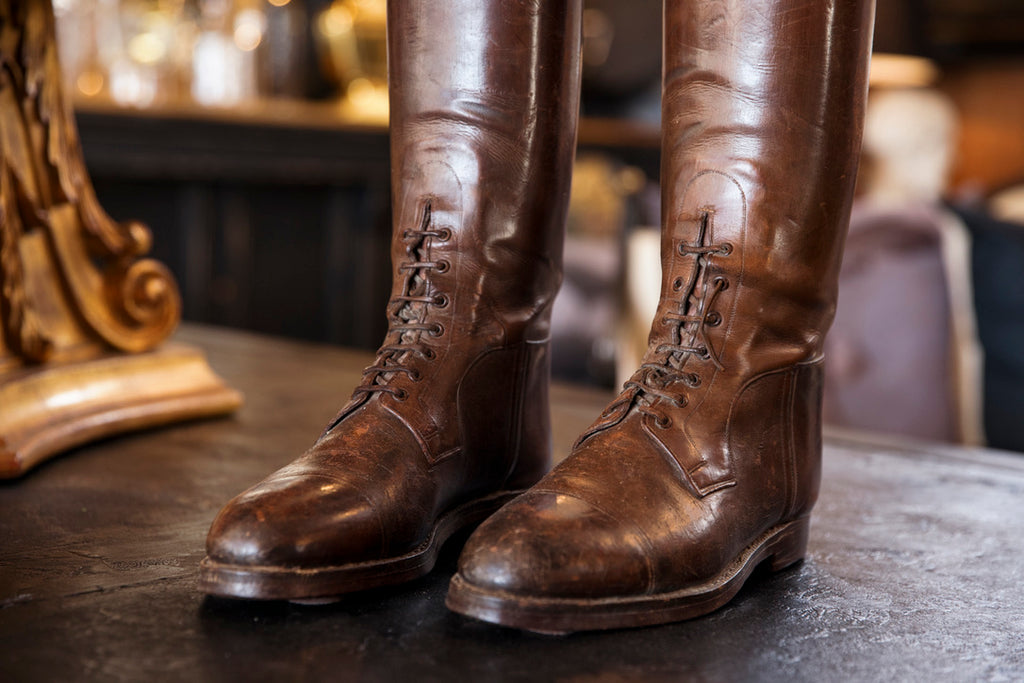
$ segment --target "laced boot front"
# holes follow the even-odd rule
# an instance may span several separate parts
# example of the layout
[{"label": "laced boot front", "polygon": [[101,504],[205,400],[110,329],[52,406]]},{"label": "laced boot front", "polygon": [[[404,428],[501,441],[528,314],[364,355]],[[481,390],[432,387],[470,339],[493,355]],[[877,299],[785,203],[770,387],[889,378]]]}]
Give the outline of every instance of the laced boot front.
[{"label": "laced boot front", "polygon": [[[439,254],[452,239],[451,227],[434,228],[431,217],[431,206],[428,202],[424,209],[421,224],[415,229],[403,231],[402,236],[409,259],[398,264],[398,272],[404,276],[399,294],[388,301],[389,327],[386,341],[379,349],[374,363],[363,371],[363,380],[353,393],[353,404],[360,403],[376,393],[389,394],[399,401],[405,401],[410,393],[395,376],[403,376],[408,382],[420,382],[424,375],[423,363],[431,363],[437,359],[436,342],[445,332],[444,324],[434,319],[431,308],[444,309],[450,304],[450,296],[441,291],[428,274],[434,272],[441,274],[448,272],[451,266],[450,261]],[[343,413],[347,412],[354,406],[349,406]]]},{"label": "laced boot front", "polygon": [[212,525],[200,574],[200,589],[220,596],[271,599],[314,600],[416,578],[431,570],[441,545],[459,530],[473,526],[542,476],[550,464],[550,429],[547,398],[549,317],[560,279],[561,251],[574,145],[578,86],[578,2],[553,3],[531,9],[517,3],[408,0],[388,3],[391,112],[394,274],[385,341],[346,405],[316,443],[299,458],[226,505]]},{"label": "laced boot front", "polygon": [[594,424],[579,438],[570,456],[537,484],[486,521],[467,542],[447,598],[451,609],[480,619],[545,633],[650,625],[702,615],[727,603],[761,562],[780,570],[804,557],[810,512],[816,498],[820,473],[822,341],[834,311],[838,273],[857,162],[873,11],[871,0],[834,3],[817,0],[723,0],[695,3],[671,0],[666,5],[662,156],[662,292],[642,365]]},{"label": "laced boot front", "polygon": [[637,413],[650,417],[658,428],[667,430],[673,423],[672,408],[685,408],[689,401],[687,391],[702,387],[703,375],[695,365],[709,363],[719,370],[725,369],[713,348],[713,342],[708,334],[709,330],[722,324],[723,316],[716,308],[719,294],[729,287],[726,275],[711,275],[713,258],[730,256],[733,248],[731,243],[707,244],[710,215],[707,211],[700,211],[695,243],[679,242],[677,249],[679,256],[693,255],[696,259],[688,276],[678,276],[672,279],[671,289],[675,296],[662,300],[659,315],[653,329],[649,349],[638,371],[624,384],[623,391],[606,409],[601,418],[606,420],[635,406]]}]

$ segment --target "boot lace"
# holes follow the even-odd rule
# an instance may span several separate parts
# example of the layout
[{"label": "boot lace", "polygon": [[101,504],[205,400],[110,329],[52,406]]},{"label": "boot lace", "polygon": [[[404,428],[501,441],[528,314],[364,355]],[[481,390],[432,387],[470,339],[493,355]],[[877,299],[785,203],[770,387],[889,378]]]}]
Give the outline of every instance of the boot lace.
[{"label": "boot lace", "polygon": [[446,241],[451,239],[451,229],[442,227],[434,228],[431,217],[431,206],[427,202],[418,228],[404,231],[402,238],[408,242],[406,252],[411,260],[400,263],[398,270],[405,275],[402,293],[392,298],[388,303],[389,328],[385,344],[380,347],[374,363],[364,370],[361,384],[354,390],[353,398],[377,392],[392,394],[397,400],[404,400],[409,394],[404,388],[393,386],[390,381],[398,374],[404,374],[414,381],[420,380],[420,371],[409,364],[416,357],[432,361],[437,354],[427,343],[428,339],[440,337],[444,332],[444,327],[438,322],[429,322],[430,307],[443,307],[448,305],[449,299],[445,294],[433,292],[429,272],[443,273],[449,271],[450,263],[443,259],[431,260],[429,252],[434,240]]},{"label": "boot lace", "polygon": [[635,403],[638,411],[653,418],[658,427],[668,427],[671,422],[670,418],[655,407],[655,399],[660,399],[680,408],[688,404],[685,390],[699,387],[702,382],[700,375],[686,368],[687,361],[694,358],[702,362],[710,362],[719,370],[724,369],[718,353],[714,350],[708,330],[721,324],[723,316],[713,309],[716,299],[730,285],[724,276],[707,279],[712,256],[726,257],[732,253],[732,245],[727,242],[712,244],[707,242],[710,211],[701,211],[697,238],[692,244],[680,243],[678,247],[679,255],[695,255],[696,263],[687,280],[679,276],[673,281],[672,288],[678,297],[678,304],[662,316],[659,323],[669,327],[668,341],[649,348],[642,365],[623,386],[624,391],[604,412],[608,416],[625,403]]}]

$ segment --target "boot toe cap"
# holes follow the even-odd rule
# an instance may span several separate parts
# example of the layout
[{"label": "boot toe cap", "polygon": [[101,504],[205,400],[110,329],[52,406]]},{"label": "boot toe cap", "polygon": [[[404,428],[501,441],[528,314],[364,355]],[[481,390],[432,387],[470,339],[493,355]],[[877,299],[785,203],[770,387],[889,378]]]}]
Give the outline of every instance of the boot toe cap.
[{"label": "boot toe cap", "polygon": [[631,524],[607,514],[582,498],[566,493],[531,491],[518,498],[486,522],[471,536],[460,558],[459,573],[463,580],[482,590],[514,594],[525,597],[596,598],[647,592],[653,584],[653,572],[646,549],[648,542],[642,532]]},{"label": "boot toe cap", "polygon": [[380,558],[384,544],[383,528],[373,505],[356,490],[332,478],[306,475],[301,477],[282,477],[272,478],[230,502],[219,514],[212,526],[207,539],[207,554],[212,561],[223,564],[244,566],[319,567],[371,560]]}]

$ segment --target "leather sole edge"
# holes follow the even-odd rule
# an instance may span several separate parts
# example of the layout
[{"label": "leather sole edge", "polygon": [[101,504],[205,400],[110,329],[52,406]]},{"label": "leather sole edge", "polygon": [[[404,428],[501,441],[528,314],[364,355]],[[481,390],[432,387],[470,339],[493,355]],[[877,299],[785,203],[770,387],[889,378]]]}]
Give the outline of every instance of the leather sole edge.
[{"label": "leather sole edge", "polygon": [[561,635],[579,631],[603,630],[642,627],[691,619],[713,612],[728,603],[740,590],[755,568],[766,561],[770,562],[772,571],[779,571],[802,560],[805,556],[809,529],[809,516],[777,525],[761,535],[721,572],[702,584],[675,591],[654,594],[595,598],[558,598],[526,596],[481,588],[470,583],[457,574],[452,578],[446,600],[447,607],[456,613],[487,622],[542,634]]},{"label": "leather sole edge", "polygon": [[208,556],[199,565],[198,591],[217,597],[254,600],[326,601],[351,593],[407,582],[426,575],[433,569],[441,549],[450,538],[459,532],[475,527],[522,491],[501,491],[460,505],[439,517],[428,539],[414,550],[399,556],[364,562],[322,567],[285,567],[236,565],[217,562]]}]

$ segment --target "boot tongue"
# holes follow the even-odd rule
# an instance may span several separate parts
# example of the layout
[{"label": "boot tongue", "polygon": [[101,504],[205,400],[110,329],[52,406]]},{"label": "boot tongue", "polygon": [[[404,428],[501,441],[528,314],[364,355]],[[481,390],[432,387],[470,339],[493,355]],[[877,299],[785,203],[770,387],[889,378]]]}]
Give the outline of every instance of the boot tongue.
[{"label": "boot tongue", "polygon": [[[420,302],[406,302],[396,314],[397,318],[404,323],[415,322],[421,322],[425,314],[425,305]],[[409,356],[409,352],[390,351],[383,360],[382,367],[395,366],[402,366]],[[418,275],[411,279],[410,285],[407,291],[409,296],[423,296],[426,291],[426,283],[422,277]],[[423,332],[420,330],[407,330],[400,332],[397,343],[404,345],[411,345],[416,343]],[[385,384],[395,376],[395,372],[382,372],[376,376],[374,383],[379,384]]]},{"label": "boot tongue", "polygon": [[[403,322],[423,322],[426,312],[426,305],[421,302],[411,301],[405,303],[395,316]],[[415,270],[409,279],[406,288],[406,295],[418,297],[425,296],[427,292],[427,283],[420,270]],[[422,332],[418,330],[405,330],[399,334],[399,344],[412,344],[417,342]],[[421,238],[420,244],[414,248],[414,256],[417,261],[426,260],[426,253],[425,239]]]},{"label": "boot tongue", "polygon": [[[707,278],[707,265],[700,263],[704,256],[698,255],[694,267],[697,271],[693,287],[689,295],[684,298],[681,307],[680,314],[684,316],[694,316],[702,312],[703,303],[699,294],[706,294],[705,282]],[[698,342],[702,323],[694,322],[681,322],[673,330],[673,342],[682,345],[694,347]],[[669,352],[666,364],[675,369],[681,369],[693,354],[687,353],[682,354]]]}]

